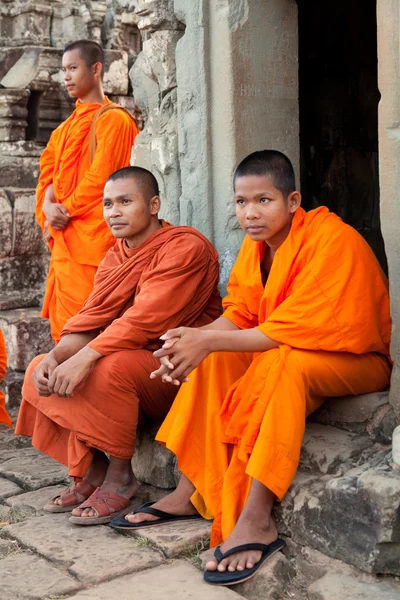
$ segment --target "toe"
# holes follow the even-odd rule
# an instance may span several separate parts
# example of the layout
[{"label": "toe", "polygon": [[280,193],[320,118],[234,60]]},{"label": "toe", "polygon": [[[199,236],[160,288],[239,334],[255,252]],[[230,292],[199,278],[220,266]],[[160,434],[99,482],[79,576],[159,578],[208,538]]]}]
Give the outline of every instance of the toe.
[{"label": "toe", "polygon": [[239,561],[237,557],[233,556],[230,561],[228,567],[228,571],[230,572],[235,572]]},{"label": "toe", "polygon": [[238,562],[236,569],[238,571],[243,571],[246,567],[246,557],[241,557],[239,561]]},{"label": "toe", "polygon": [[219,563],[215,560],[212,559],[206,563],[206,570],[213,571],[217,570],[218,564]]},{"label": "toe", "polygon": [[72,510],[71,515],[75,517],[81,517],[82,515],[82,509],[78,508],[76,508]]},{"label": "toe", "polygon": [[217,569],[221,572],[225,572],[229,563],[228,559],[223,559],[218,565]]}]

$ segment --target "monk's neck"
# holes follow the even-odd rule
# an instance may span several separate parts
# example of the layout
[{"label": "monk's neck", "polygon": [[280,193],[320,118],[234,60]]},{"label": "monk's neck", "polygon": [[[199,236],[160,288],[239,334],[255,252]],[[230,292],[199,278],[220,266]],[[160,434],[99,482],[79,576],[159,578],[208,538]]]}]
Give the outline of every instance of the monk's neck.
[{"label": "monk's neck", "polygon": [[93,103],[104,104],[104,101],[105,97],[102,89],[100,88],[96,88],[90,91],[90,92],[80,99],[81,104],[86,104]]},{"label": "monk's neck", "polygon": [[154,233],[162,227],[161,223],[157,218],[146,230],[138,234],[131,238],[125,238],[125,242],[127,246],[131,249],[137,248],[147,241]]},{"label": "monk's neck", "polygon": [[280,247],[289,235],[292,223],[292,219],[291,221],[272,238],[271,238],[266,242],[270,249],[271,256],[274,256],[279,247]]}]

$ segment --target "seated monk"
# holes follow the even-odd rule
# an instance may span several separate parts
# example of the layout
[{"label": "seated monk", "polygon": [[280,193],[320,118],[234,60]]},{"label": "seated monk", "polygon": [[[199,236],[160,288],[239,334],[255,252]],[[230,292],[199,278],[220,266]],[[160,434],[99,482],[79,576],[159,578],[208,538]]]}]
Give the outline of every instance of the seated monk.
[{"label": "seated monk", "polygon": [[[0,384],[4,378],[6,373],[7,361],[7,355],[4,337],[2,332],[0,329]],[[12,423],[11,419],[6,409],[5,404],[5,398],[4,393],[0,390],[0,424],[5,424],[11,428]]]},{"label": "seated monk", "polygon": [[183,475],[177,490],[153,505],[140,508],[133,514],[114,520],[112,525],[123,530],[200,516],[213,519],[211,546],[222,543],[206,566],[206,582],[222,585],[233,585],[251,577],[265,560],[284,545],[270,516],[274,501],[284,497],[296,473],[307,415],[319,407],[327,397],[366,393],[387,389],[390,377],[389,343],[391,330],[387,281],[371,249],[359,234],[322,206],[307,213],[300,207],[301,197],[295,186],[293,167],[287,157],[278,152],[265,150],[246,157],[235,171],[234,187],[237,218],[246,235],[229,281],[223,316],[207,326],[196,329],[183,327],[166,332],[164,347],[155,353],[163,364],[151,377],[161,376],[166,383],[182,381],[187,378],[156,438],[176,454]]},{"label": "seated monk", "polygon": [[221,300],[217,290],[219,267],[217,251],[204,236],[191,227],[176,227],[158,219],[160,200],[157,182],[151,172],[138,167],[124,167],[109,177],[104,190],[103,207],[105,221],[117,240],[100,264],[92,292],[78,314],[67,321],[59,344],[48,354],[34,359],[26,372],[22,393],[23,397],[16,428],[16,434],[31,436],[34,447],[69,467],[69,475],[75,479],[74,484],[51,500],[44,508],[50,512],[72,512],[71,522],[82,525],[108,523],[114,515],[126,513],[135,495],[137,485],[131,466],[137,426],[145,417],[159,419],[167,414],[178,388],[148,377],[160,364],[151,351],[160,347],[159,337],[167,328],[180,326],[201,326],[215,320],[221,311]]}]

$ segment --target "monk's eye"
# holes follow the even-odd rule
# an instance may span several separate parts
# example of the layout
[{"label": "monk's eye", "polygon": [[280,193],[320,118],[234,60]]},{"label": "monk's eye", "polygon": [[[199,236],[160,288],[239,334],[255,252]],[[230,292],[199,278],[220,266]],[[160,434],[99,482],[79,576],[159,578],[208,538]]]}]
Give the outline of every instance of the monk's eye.
[{"label": "monk's eye", "polygon": [[131,202],[130,199],[123,199],[122,202],[122,204],[126,204],[125,205],[130,203]]},{"label": "monk's eye", "polygon": [[106,208],[110,208],[111,206],[111,202],[103,202],[103,207]]},{"label": "monk's eye", "polygon": [[260,203],[265,204],[269,203],[270,201],[270,199],[268,198],[261,198],[260,201]]},{"label": "monk's eye", "polygon": [[245,203],[246,202],[242,199],[237,199],[236,202],[237,205],[244,205]]}]

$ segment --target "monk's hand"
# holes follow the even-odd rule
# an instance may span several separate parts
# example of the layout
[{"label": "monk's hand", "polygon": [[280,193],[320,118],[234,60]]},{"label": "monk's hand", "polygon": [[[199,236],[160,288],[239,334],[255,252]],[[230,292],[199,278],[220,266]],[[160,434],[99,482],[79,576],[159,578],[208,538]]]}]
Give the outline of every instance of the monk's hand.
[{"label": "monk's hand", "polygon": [[67,209],[61,204],[54,202],[44,201],[42,209],[48,223],[50,225],[57,230],[61,230],[65,228],[68,224],[70,220],[70,216]]},{"label": "monk's hand", "polygon": [[84,379],[89,373],[99,359],[104,356],[88,346],[84,346],[81,350],[57,367],[52,374],[49,380],[48,386],[51,392],[56,394],[61,397],[71,397],[75,389]]},{"label": "monk's hand", "polygon": [[49,222],[45,221],[43,231],[43,235],[46,242],[50,242],[53,239],[48,227],[48,223]]},{"label": "monk's hand", "polygon": [[33,373],[33,381],[39,395],[39,396],[46,397],[52,395],[48,385],[49,384],[49,380],[52,374],[57,367],[58,363],[53,357],[51,353],[50,353],[44,357],[44,358],[34,370]]},{"label": "monk's hand", "polygon": [[161,376],[163,381],[177,385],[186,380],[189,373],[197,367],[206,357],[210,353],[208,332],[198,329],[181,327],[166,332],[160,339],[164,341],[162,348],[154,352],[154,356],[161,359],[168,357],[169,367],[169,373],[164,372]]}]

